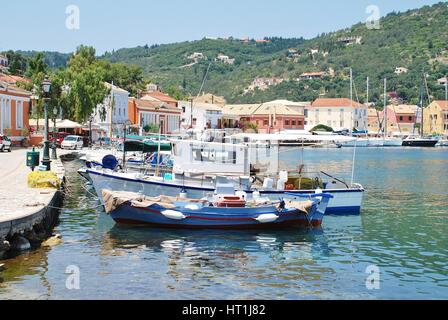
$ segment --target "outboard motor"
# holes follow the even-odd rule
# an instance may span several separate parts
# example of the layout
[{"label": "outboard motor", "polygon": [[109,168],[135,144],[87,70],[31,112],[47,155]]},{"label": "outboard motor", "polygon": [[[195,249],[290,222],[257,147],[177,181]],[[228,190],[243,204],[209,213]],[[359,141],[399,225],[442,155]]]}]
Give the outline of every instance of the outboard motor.
[{"label": "outboard motor", "polygon": [[113,155],[106,155],[102,160],[102,164],[103,168],[107,169],[114,170],[118,167],[118,162],[117,158]]}]

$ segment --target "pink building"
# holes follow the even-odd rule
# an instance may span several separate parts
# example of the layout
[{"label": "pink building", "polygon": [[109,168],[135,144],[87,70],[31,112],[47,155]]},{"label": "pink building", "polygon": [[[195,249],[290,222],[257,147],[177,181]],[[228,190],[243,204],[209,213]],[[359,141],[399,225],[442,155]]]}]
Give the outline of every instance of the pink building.
[{"label": "pink building", "polygon": [[388,126],[387,130],[389,133],[394,132],[410,133],[414,131],[414,129],[417,119],[417,111],[418,107],[415,105],[389,105],[387,108],[387,122],[388,120],[387,126]]}]

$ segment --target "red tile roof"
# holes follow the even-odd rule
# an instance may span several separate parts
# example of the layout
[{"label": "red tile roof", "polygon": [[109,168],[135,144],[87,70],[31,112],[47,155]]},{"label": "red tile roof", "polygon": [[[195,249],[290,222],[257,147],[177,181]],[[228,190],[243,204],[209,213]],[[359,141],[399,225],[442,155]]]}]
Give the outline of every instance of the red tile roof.
[{"label": "red tile roof", "polygon": [[436,103],[440,106],[443,111],[448,111],[448,101],[444,100],[438,100],[434,101]]},{"label": "red tile roof", "polygon": [[154,101],[145,100],[139,99],[134,99],[135,103],[139,109],[144,109],[148,110],[161,109],[168,111],[175,112],[181,112],[181,110],[175,107],[166,104],[166,103]]},{"label": "red tile roof", "polygon": [[353,104],[353,107],[361,107],[362,105],[354,101],[350,101],[350,99],[346,98],[320,98],[315,100],[312,104],[313,107],[349,107]]},{"label": "red tile roof", "polygon": [[179,102],[168,95],[164,93],[157,91],[154,92],[152,92],[144,93],[144,96],[148,96],[163,102],[171,103],[175,103]]},{"label": "red tile roof", "polygon": [[9,75],[1,73],[0,74],[0,81],[2,81],[11,84],[15,84],[18,82],[30,82],[30,80],[19,76]]}]

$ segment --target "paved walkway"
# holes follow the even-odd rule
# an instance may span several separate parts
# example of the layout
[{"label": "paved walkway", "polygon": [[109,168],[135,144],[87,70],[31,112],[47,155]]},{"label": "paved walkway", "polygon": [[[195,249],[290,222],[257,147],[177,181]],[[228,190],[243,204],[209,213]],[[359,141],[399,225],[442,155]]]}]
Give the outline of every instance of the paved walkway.
[{"label": "paved walkway", "polygon": [[[30,150],[22,149],[14,149],[11,153],[0,153],[0,223],[7,221],[23,218],[41,210],[51,201],[55,193],[55,189],[32,189],[27,187],[27,176],[32,170],[26,166],[26,152]],[[52,169],[58,174],[63,174],[63,168],[59,161],[56,163],[52,161]]]}]

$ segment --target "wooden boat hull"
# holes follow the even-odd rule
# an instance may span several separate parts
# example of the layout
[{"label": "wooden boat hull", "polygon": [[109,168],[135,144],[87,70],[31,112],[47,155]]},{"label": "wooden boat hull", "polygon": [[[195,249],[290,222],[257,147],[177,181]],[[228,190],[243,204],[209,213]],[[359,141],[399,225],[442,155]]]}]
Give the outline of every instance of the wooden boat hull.
[{"label": "wooden boat hull", "polygon": [[[134,207],[129,203],[125,203],[109,214],[116,223],[137,226],[149,226],[166,228],[197,229],[271,229],[286,228],[309,227],[321,227],[324,214],[319,212],[316,204],[309,214],[296,209],[287,209],[282,212],[277,211],[274,207],[258,208],[235,208],[224,210],[221,208],[206,208],[199,210],[180,210],[187,218],[180,220],[176,220],[166,217],[162,212],[167,210],[159,205],[154,205],[144,208]],[[265,223],[260,222],[256,219],[262,215],[271,215],[278,215],[277,221]]]},{"label": "wooden boat hull", "polygon": [[[201,199],[209,194],[214,192],[214,187],[200,184],[196,186],[184,185],[169,181],[160,181],[144,180],[136,178],[134,174],[120,174],[91,169],[87,171],[92,181],[97,194],[101,202],[104,203],[102,196],[102,190],[107,189],[117,191],[137,192],[149,196],[158,196],[162,194],[170,196],[177,196],[182,190],[186,191],[189,198]],[[326,213],[332,215],[359,215],[361,212],[364,190],[361,186],[348,189],[324,189],[325,193],[331,194],[334,198],[330,200]],[[289,191],[283,190],[260,190],[261,196],[270,198],[272,200],[277,200],[285,194],[285,192],[292,193],[299,195],[305,195],[314,193],[314,190],[295,190]],[[251,197],[253,190],[244,190]]]}]

